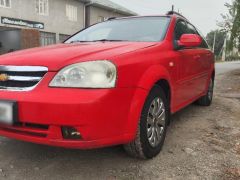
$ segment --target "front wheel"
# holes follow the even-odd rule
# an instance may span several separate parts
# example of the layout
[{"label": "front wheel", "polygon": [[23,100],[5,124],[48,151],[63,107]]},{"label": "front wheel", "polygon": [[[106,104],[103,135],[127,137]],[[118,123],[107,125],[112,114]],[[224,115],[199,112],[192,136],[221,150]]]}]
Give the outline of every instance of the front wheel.
[{"label": "front wheel", "polygon": [[139,158],[146,159],[152,158],[159,154],[162,148],[165,139],[169,117],[169,103],[164,92],[162,88],[158,86],[154,86],[150,92],[147,98],[142,111],[140,120],[138,126],[137,132],[135,140],[128,144],[124,145],[126,152],[132,156]]},{"label": "front wheel", "polygon": [[205,106],[210,106],[212,102],[213,96],[214,84],[214,80],[212,77],[209,83],[207,94],[199,99],[197,102],[198,105]]}]

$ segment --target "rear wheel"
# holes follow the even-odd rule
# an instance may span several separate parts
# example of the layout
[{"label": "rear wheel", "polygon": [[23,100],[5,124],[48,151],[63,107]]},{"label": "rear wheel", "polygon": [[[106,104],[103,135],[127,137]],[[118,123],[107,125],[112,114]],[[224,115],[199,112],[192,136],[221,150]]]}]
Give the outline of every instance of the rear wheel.
[{"label": "rear wheel", "polygon": [[138,125],[137,134],[135,140],[128,144],[124,145],[125,150],[132,156],[144,159],[154,158],[152,157],[156,156],[160,152],[164,142],[166,134],[169,117],[169,103],[164,92],[162,88],[158,86],[154,86],[147,98],[142,111],[140,120]]},{"label": "rear wheel", "polygon": [[208,90],[208,91],[206,95],[200,98],[197,102],[198,105],[205,106],[210,106],[212,102],[213,96],[214,84],[214,80],[212,77],[209,83]]}]

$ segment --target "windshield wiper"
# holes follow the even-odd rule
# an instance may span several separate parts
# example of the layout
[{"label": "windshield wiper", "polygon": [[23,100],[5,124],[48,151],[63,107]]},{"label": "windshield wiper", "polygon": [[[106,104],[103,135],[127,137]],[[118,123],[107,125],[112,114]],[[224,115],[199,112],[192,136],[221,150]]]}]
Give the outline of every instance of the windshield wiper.
[{"label": "windshield wiper", "polygon": [[93,42],[91,41],[84,41],[80,40],[76,40],[74,41],[69,42],[72,43],[80,43],[89,42]]},{"label": "windshield wiper", "polygon": [[128,41],[126,40],[119,40],[105,39],[98,39],[100,40],[95,40],[90,42],[117,42]]},{"label": "windshield wiper", "polygon": [[69,42],[71,43],[78,43],[91,42],[119,42],[128,41],[126,40],[118,40],[104,39],[101,39],[97,40],[89,41],[77,40]]}]

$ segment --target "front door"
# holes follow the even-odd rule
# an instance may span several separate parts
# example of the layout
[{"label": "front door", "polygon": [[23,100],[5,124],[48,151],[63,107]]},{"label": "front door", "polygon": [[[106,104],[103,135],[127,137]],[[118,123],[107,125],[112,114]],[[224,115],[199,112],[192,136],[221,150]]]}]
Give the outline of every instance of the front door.
[{"label": "front door", "polygon": [[[199,93],[198,82],[199,84],[198,75],[200,74],[200,70],[199,63],[200,62],[202,58],[201,54],[201,50],[197,48],[190,48],[186,49],[180,49],[175,52],[178,58],[178,69],[179,67],[177,83],[176,98],[176,102],[177,102],[176,106],[181,106],[185,103],[189,102],[196,97]],[[192,34],[192,32],[189,32],[186,22],[183,20],[179,20],[176,24],[174,35],[175,41],[181,40],[180,39],[183,34]]]}]

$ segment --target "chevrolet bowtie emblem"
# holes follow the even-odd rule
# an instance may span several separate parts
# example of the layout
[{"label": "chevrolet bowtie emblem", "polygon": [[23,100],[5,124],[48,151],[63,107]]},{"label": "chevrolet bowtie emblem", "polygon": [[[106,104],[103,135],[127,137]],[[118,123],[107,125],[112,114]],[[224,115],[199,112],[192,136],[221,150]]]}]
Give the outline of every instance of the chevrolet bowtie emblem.
[{"label": "chevrolet bowtie emblem", "polygon": [[9,80],[9,76],[6,74],[0,74],[0,82],[4,82]]}]

